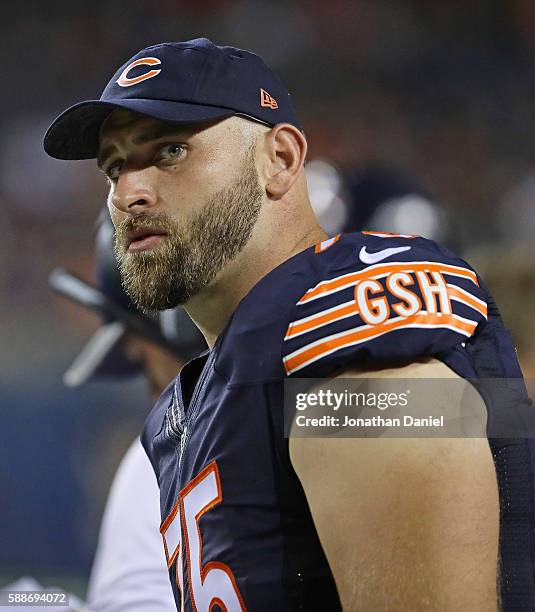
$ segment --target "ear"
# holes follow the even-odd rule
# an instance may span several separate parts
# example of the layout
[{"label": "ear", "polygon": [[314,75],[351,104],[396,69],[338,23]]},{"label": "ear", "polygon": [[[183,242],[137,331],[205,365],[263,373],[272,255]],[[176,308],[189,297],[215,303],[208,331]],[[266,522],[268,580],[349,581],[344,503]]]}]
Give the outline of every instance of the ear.
[{"label": "ear", "polygon": [[299,176],[303,168],[307,150],[307,145],[304,135],[294,125],[284,123],[275,125],[265,136],[265,149],[267,153],[266,179],[265,186],[268,196],[277,200],[283,197],[291,188]]}]

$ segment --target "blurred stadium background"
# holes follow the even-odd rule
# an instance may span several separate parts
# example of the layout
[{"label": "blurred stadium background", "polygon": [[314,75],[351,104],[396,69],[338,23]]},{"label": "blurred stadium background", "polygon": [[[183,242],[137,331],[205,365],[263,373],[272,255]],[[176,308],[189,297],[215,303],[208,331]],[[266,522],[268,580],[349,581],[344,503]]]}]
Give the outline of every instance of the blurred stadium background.
[{"label": "blurred stadium background", "polygon": [[322,2],[206,0],[197,3],[174,0],[116,2],[69,0],[30,1],[3,5],[1,26],[2,72],[0,163],[1,240],[0,297],[2,304],[1,430],[0,437],[0,575],[2,583],[22,574],[32,574],[47,584],[73,585],[81,595],[93,556],[102,508],[115,467],[129,443],[139,430],[149,404],[142,380],[124,384],[93,383],[76,391],[64,389],[60,377],[98,323],[97,318],[49,292],[47,274],[59,264],[91,279],[93,226],[105,199],[105,181],[91,162],[60,162],[47,158],[40,143],[47,124],[66,106],[84,98],[96,97],[117,67],[140,48],[161,41],[207,36],[219,44],[229,44],[257,51],[280,76],[290,90],[310,143],[310,158],[326,158],[355,179],[363,168],[379,164],[407,175],[440,206],[453,229],[446,240],[485,270],[514,334],[526,372],[535,373],[533,320],[535,219],[535,4],[527,0],[489,0],[482,2],[423,0],[333,0]]}]

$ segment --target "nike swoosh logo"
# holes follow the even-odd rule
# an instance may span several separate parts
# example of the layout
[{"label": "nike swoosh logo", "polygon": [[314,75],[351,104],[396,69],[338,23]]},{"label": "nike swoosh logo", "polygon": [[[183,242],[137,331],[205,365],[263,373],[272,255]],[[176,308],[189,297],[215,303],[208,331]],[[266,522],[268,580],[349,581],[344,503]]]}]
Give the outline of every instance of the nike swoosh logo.
[{"label": "nike swoosh logo", "polygon": [[364,245],[359,252],[359,257],[362,262],[366,264],[373,264],[383,260],[391,256],[411,249],[410,246],[388,248],[372,253],[368,253]]}]

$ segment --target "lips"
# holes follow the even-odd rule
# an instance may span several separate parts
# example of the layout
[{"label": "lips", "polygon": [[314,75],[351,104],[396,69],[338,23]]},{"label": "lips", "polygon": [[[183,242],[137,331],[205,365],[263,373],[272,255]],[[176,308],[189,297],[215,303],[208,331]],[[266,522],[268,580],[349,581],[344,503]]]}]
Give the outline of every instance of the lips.
[{"label": "lips", "polygon": [[137,229],[127,233],[127,238],[128,250],[132,251],[145,250],[157,245],[165,235],[167,235],[165,231],[154,227],[147,227],[143,228]]}]

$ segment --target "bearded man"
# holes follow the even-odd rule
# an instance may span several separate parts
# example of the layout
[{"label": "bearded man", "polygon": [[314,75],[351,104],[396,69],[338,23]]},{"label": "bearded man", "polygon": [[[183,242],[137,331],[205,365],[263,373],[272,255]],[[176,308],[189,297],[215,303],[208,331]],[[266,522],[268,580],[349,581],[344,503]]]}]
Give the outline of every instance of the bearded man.
[{"label": "bearded man", "polygon": [[[179,43],[166,43],[143,49],[117,70],[99,100],[82,102],[61,114],[44,137],[47,153],[62,159],[96,158],[109,183],[108,209],[116,229],[116,252],[125,288],[136,304],[147,311],[183,305],[208,342],[209,350],[187,364],[160,398],[145,424],[143,442],[160,484],[163,543],[177,606],[181,610],[419,610],[496,610],[499,604],[530,609],[534,602],[533,567],[533,479],[525,439],[391,438],[285,437],[284,382],[295,378],[360,377],[480,379],[486,377],[521,379],[521,371],[492,299],[468,264],[431,241],[412,236],[395,236],[366,232],[328,237],[318,224],[310,205],[304,171],[307,142],[284,86],[257,55],[236,48],[216,46],[205,38]],[[494,411],[493,401],[486,395],[483,410]],[[453,414],[460,407],[439,397]],[[518,403],[529,402],[520,392]]]}]

